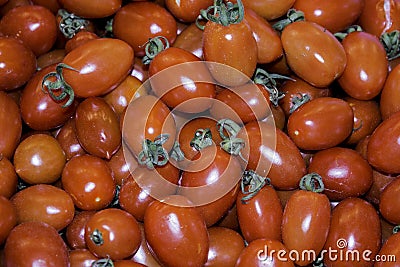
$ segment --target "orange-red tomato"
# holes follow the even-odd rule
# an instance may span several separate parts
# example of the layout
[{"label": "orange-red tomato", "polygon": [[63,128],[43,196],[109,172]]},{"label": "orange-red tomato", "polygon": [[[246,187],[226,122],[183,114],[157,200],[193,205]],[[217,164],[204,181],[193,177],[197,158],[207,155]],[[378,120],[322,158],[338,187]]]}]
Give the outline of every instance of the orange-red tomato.
[{"label": "orange-red tomato", "polygon": [[398,85],[400,81],[400,64],[393,69],[391,71],[388,75],[383,88],[380,95],[380,106],[379,104],[381,114],[383,119],[386,119],[396,112],[400,110],[400,103],[399,105],[400,97],[400,90]]},{"label": "orange-red tomato", "polygon": [[66,228],[65,233],[66,242],[71,249],[83,249],[87,248],[87,247],[84,235],[85,235],[85,227],[86,223],[88,220],[96,211],[77,211],[71,222],[70,222]]},{"label": "orange-red tomato", "polygon": [[122,0],[113,0],[111,1],[107,0],[103,0],[94,2],[89,0],[82,1],[76,0],[60,0],[59,2],[63,8],[72,13],[78,16],[86,18],[102,18],[110,16],[116,13],[122,5]]},{"label": "orange-red tomato", "polygon": [[286,14],[288,10],[292,7],[295,2],[295,0],[271,0],[267,1],[261,0],[243,0],[244,7],[248,7],[252,9],[265,19],[269,21],[280,17]]},{"label": "orange-red tomato", "polygon": [[396,179],[389,183],[382,192],[380,196],[379,209],[381,216],[391,223],[396,225],[400,224],[400,216],[398,212],[397,211],[400,206],[400,202],[398,197],[397,197],[400,192],[400,179],[396,177]]},{"label": "orange-red tomato", "polygon": [[18,179],[14,166],[9,159],[5,157],[1,157],[0,160],[0,177],[3,177],[0,181],[0,195],[9,198],[16,192],[17,188]]},{"label": "orange-red tomato", "polygon": [[5,197],[4,196],[0,196],[0,211],[2,215],[2,216],[0,220],[0,245],[3,245],[12,229],[17,225],[18,221],[17,212],[15,207],[11,201]]},{"label": "orange-red tomato", "polygon": [[192,0],[183,0],[179,1],[171,0],[165,0],[165,5],[166,7],[176,19],[186,23],[189,22],[195,22],[195,21],[199,15],[201,10],[206,8],[213,4],[213,0],[196,0],[198,1]]},{"label": "orange-red tomato", "polygon": [[328,31],[317,23],[306,21],[297,21],[286,26],[283,30],[281,36],[282,43],[286,58],[287,63],[293,72],[306,81],[315,86],[320,87],[326,87],[329,85],[343,73],[347,62],[345,50],[341,44],[332,33]]},{"label": "orange-red tomato", "polygon": [[400,240],[400,233],[396,233],[392,235],[383,243],[381,248],[376,258],[380,260],[376,262],[375,262],[374,266],[377,267],[391,267],[396,265],[396,261],[400,256],[400,246],[399,248]]},{"label": "orange-red tomato", "polygon": [[195,24],[197,23],[192,23],[189,25],[178,34],[172,46],[181,48],[192,53],[198,57],[202,59],[203,57],[202,43],[203,31]]}]

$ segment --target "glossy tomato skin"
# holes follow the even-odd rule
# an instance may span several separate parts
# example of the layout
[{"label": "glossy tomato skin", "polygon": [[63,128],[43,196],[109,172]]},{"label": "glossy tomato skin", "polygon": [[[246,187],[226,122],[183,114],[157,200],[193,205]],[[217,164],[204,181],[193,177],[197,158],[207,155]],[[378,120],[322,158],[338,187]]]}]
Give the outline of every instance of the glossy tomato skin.
[{"label": "glossy tomato skin", "polygon": [[312,100],[304,104],[289,116],[287,126],[288,130],[288,134],[299,148],[305,150],[319,150],[333,147],[343,142],[351,133],[353,129],[353,124],[354,117],[353,110],[347,102],[341,99],[332,97],[321,97]]},{"label": "glossy tomato skin", "polygon": [[395,225],[400,224],[400,218],[399,213],[395,211],[400,207],[400,202],[397,196],[399,196],[398,195],[400,191],[400,179],[398,178],[397,178],[391,182],[385,187],[380,196],[379,209],[379,210],[381,214],[386,220]]},{"label": "glossy tomato skin", "polygon": [[233,75],[226,67],[219,71],[219,68],[213,68],[211,72],[214,78],[219,82],[225,85],[239,85],[248,81],[243,78],[247,76],[250,78],[252,77],[256,68],[258,51],[257,48],[257,43],[253,36],[252,30],[246,20],[244,20],[239,23],[226,26],[210,21],[206,23],[203,33],[203,54],[204,60],[224,64],[236,69],[243,73],[244,77]]},{"label": "glossy tomato skin", "polygon": [[189,23],[191,22],[195,22],[196,18],[199,16],[200,12],[202,9],[206,9],[213,4],[213,0],[203,0],[199,1],[189,0],[178,1],[170,0],[166,0],[165,3],[166,8],[168,9],[175,18],[183,22]]},{"label": "glossy tomato skin", "polygon": [[[397,263],[393,262],[393,257],[394,256],[397,260],[399,256],[400,258],[400,246],[399,248],[400,240],[400,234],[397,233],[392,235],[383,243],[381,248],[377,256],[381,259],[380,261],[375,263],[374,266],[377,267],[386,267],[395,266],[396,264]],[[390,260],[388,257],[392,257]],[[392,256],[388,256],[390,255],[394,255]]]},{"label": "glossy tomato skin", "polygon": [[[195,64],[200,62],[200,58],[183,49],[175,47],[169,47],[158,54],[153,58],[149,66],[149,74],[153,92],[165,103],[171,108],[175,110],[187,113],[198,113],[207,110],[212,104],[215,94],[215,85],[207,82],[214,81],[205,64]],[[170,79],[171,84],[167,83],[166,79],[167,75],[174,75]],[[182,67],[174,67],[179,64],[187,64]],[[191,62],[195,63],[193,69],[190,64]],[[171,67],[174,68],[169,70],[170,74],[166,69]],[[166,70],[166,72],[161,71]]]},{"label": "glossy tomato skin", "polygon": [[4,92],[0,92],[0,126],[5,130],[0,131],[0,153],[5,157],[11,159],[20,140],[22,133],[22,120],[19,106],[16,103],[8,94]]},{"label": "glossy tomato skin", "polygon": [[83,29],[81,30],[80,30],[71,38],[66,41],[65,46],[65,52],[68,53],[72,51],[72,50],[89,41],[94,39],[98,39],[99,37],[97,34],[88,30]]},{"label": "glossy tomato skin", "polygon": [[11,201],[5,197],[4,196],[0,196],[0,209],[2,216],[0,220],[0,244],[3,245],[12,229],[17,225],[17,212],[15,207]]},{"label": "glossy tomato skin", "polygon": [[38,5],[26,5],[24,6],[20,6],[13,9],[6,13],[0,20],[0,31],[6,36],[11,36],[20,39],[28,47],[33,51],[36,56],[41,55],[49,51],[55,45],[57,34],[56,16],[46,7]]},{"label": "glossy tomato skin", "polygon": [[257,63],[264,64],[272,62],[280,58],[283,54],[283,50],[280,38],[277,32],[272,28],[271,24],[258,14],[254,10],[250,8],[245,8],[245,13],[244,18],[248,23],[252,31],[254,39],[256,40],[258,53],[257,59]]},{"label": "glossy tomato skin", "polygon": [[[347,198],[336,205],[332,212],[331,223],[326,243],[325,244],[324,249],[333,249],[338,250],[336,257],[340,253],[346,254],[347,251],[356,250],[360,252],[360,261],[354,260],[350,261],[352,266],[373,266],[373,261],[372,260],[379,250],[381,242],[381,229],[379,217],[374,207],[366,201],[359,198]],[[327,267],[338,266],[338,267],[350,265],[348,260],[331,257],[324,257],[324,263]],[[368,249],[370,252],[368,256],[371,261],[368,262],[364,260],[361,254]]]},{"label": "glossy tomato skin", "polygon": [[292,7],[295,2],[295,0],[283,0],[285,1],[273,0],[269,1],[257,0],[252,1],[250,0],[244,0],[243,3],[245,7],[249,7],[255,11],[266,20],[272,20],[286,14],[290,7]]},{"label": "glossy tomato skin", "polygon": [[118,185],[122,185],[129,176],[131,172],[137,168],[138,164],[137,160],[127,160],[126,161],[122,145],[114,155],[108,160],[106,162],[109,168],[111,169],[114,180],[117,186]]},{"label": "glossy tomato skin", "polygon": [[52,136],[47,134],[37,133],[29,136],[20,143],[16,149],[13,161],[16,172],[21,179],[29,184],[52,183],[59,179],[65,165],[66,161],[65,155],[57,140]]},{"label": "glossy tomato skin", "polygon": [[356,0],[346,1],[345,0],[337,1],[335,3],[327,1],[296,0],[293,6],[294,9],[304,12],[305,18],[307,21],[311,21],[317,23],[333,33],[341,31],[352,25],[356,22],[362,11],[364,5],[364,1],[360,0]]},{"label": "glossy tomato skin", "polygon": [[368,143],[367,152],[367,158],[369,163],[375,168],[379,171],[385,172],[391,174],[395,174],[400,173],[400,167],[399,162],[395,160],[400,152],[400,146],[397,141],[400,135],[400,112],[397,112],[385,120],[380,123],[371,135],[370,139]]},{"label": "glossy tomato skin", "polygon": [[23,89],[20,101],[21,116],[23,120],[31,129],[43,131],[44,130],[51,130],[62,125],[72,116],[75,111],[76,105],[75,101],[72,105],[66,107],[62,107],[65,101],[56,102],[46,93],[42,89],[42,80],[47,73],[51,71],[55,71],[55,65],[53,64],[47,67],[46,67],[35,73],[35,74],[28,82]]},{"label": "glossy tomato skin", "polygon": [[[4,258],[5,266],[32,266],[39,262],[48,266],[54,266],[65,267],[69,266],[68,259],[68,254],[67,247],[63,240],[55,228],[42,222],[25,222],[14,227],[6,241],[4,249]],[[24,254],[24,258],[20,256]]]},{"label": "glossy tomato skin", "polygon": [[236,201],[237,215],[241,232],[247,242],[262,238],[274,240],[281,240],[281,229],[283,210],[279,197],[275,189],[271,186],[266,185],[253,197],[246,201],[242,200],[245,195],[244,193],[240,191]]},{"label": "glossy tomato skin", "polygon": [[118,117],[112,109],[103,98],[97,97],[90,97],[79,103],[75,113],[75,124],[77,137],[82,147],[90,154],[103,158],[110,159],[114,153],[118,150],[121,144],[121,132]]},{"label": "glossy tomato skin", "polygon": [[1,159],[0,157],[0,177],[3,177],[0,181],[0,195],[9,198],[16,192],[17,188],[18,179],[14,166],[11,161],[7,158],[6,157],[2,157]]},{"label": "glossy tomato skin", "polygon": [[156,3],[146,1],[144,2],[135,2],[124,5],[115,15],[113,21],[113,33],[115,37],[123,40],[130,44],[134,50],[136,56],[141,57],[145,55],[144,45],[149,39],[158,36],[164,36],[172,45],[177,35],[177,23],[171,13],[167,9]]},{"label": "glossy tomato skin", "polygon": [[69,248],[76,250],[77,249],[86,249],[87,247],[85,239],[85,227],[87,222],[92,215],[96,213],[96,211],[77,211],[71,222],[70,222],[66,228],[65,235],[67,245],[68,244]]},{"label": "glossy tomato skin", "polygon": [[122,0],[116,0],[108,1],[104,0],[95,2],[91,1],[64,0],[60,0],[59,2],[61,6],[71,13],[81,17],[88,18],[102,18],[110,16],[117,12],[122,5]]},{"label": "glossy tomato skin", "polygon": [[400,79],[400,67],[398,64],[388,75],[383,88],[380,95],[380,110],[383,119],[387,119],[389,117],[394,113],[400,110],[400,105],[398,104],[400,100],[399,88],[398,86]]},{"label": "glossy tomato skin", "polygon": [[203,31],[199,29],[196,23],[191,23],[177,35],[176,39],[173,44],[173,47],[178,47],[190,52],[202,59],[203,57],[202,43]]},{"label": "glossy tomato skin", "polygon": [[75,156],[87,154],[85,150],[82,147],[76,135],[75,117],[71,117],[60,129],[56,134],[56,138],[60,145],[63,150],[66,157],[67,161],[73,157]]},{"label": "glossy tomato skin", "polygon": [[361,140],[372,133],[382,120],[381,115],[380,109],[379,105],[376,100],[358,100],[351,97],[345,97],[344,99],[349,103],[353,110],[354,116],[354,129],[352,133],[346,141],[346,143],[351,144],[357,144]]},{"label": "glossy tomato skin", "polygon": [[115,183],[112,176],[111,171],[103,159],[90,155],[75,156],[67,162],[62,173],[61,179],[64,190],[70,194],[76,207],[82,210],[98,210],[107,207],[111,202],[115,193]]},{"label": "glossy tomato skin", "polygon": [[0,75],[0,90],[4,91],[7,90],[12,90],[17,88],[25,84],[31,77],[35,73],[36,69],[37,61],[35,55],[31,49],[26,46],[19,40],[12,37],[8,37],[0,36],[0,50],[1,54],[0,59],[3,64],[5,64],[3,68],[1,68]]},{"label": "glossy tomato skin", "polygon": [[400,21],[399,17],[400,11],[400,0],[392,0],[388,1],[382,0],[365,0],[364,7],[360,15],[359,20],[359,24],[363,29],[365,31],[375,35],[375,36],[380,37],[383,33],[392,31],[400,29]]},{"label": "glossy tomato skin", "polygon": [[[338,79],[338,81],[342,89],[349,95],[360,100],[370,100],[377,96],[381,91],[385,82],[388,71],[388,62],[386,52],[382,44],[376,36],[365,32],[354,32],[349,34],[343,39],[342,44],[346,53],[347,63],[343,73]],[[374,65],[370,63],[374,61]]]},{"label": "glossy tomato skin", "polygon": [[373,175],[371,166],[368,163],[361,155],[352,149],[339,147],[333,147],[315,153],[311,159],[308,169],[308,173],[317,173],[321,176],[325,186],[324,192],[332,201],[336,201],[344,199],[348,197],[358,197],[366,193],[372,185],[373,179]]},{"label": "glossy tomato skin", "polygon": [[[173,201],[174,205],[157,201],[152,202],[146,210],[144,221],[144,230],[147,241],[152,250],[160,262],[165,266],[202,266],[206,263],[209,249],[209,241],[207,229],[204,220],[199,212],[193,207],[175,206],[178,205],[190,205],[190,201],[186,197],[177,195],[169,197],[169,201]],[[180,227],[176,227],[178,224]]]},{"label": "glossy tomato skin", "polygon": [[134,62],[134,53],[131,47],[124,41],[113,38],[100,38],[89,41],[73,50],[65,56],[62,62],[76,70],[64,69],[63,73],[65,80],[72,88],[76,96],[84,98],[91,96],[99,96],[108,93],[127,77],[133,66]]},{"label": "glossy tomato skin", "polygon": [[[311,251],[315,251],[316,256],[320,253],[325,243],[329,231],[331,215],[331,208],[329,199],[325,194],[307,191],[305,190],[298,190],[290,196],[284,210],[282,222],[282,240],[284,245],[290,250],[294,250],[301,252],[306,250]],[[294,262],[301,266],[306,266],[311,263],[314,259],[300,258]]]},{"label": "glossy tomato skin", "polygon": [[[257,239],[249,243],[249,245],[243,250],[238,259],[235,266],[238,267],[256,266],[259,267],[265,266],[278,267],[295,267],[294,263],[289,259],[289,250],[283,245],[281,241],[277,240],[271,240],[261,238],[263,239]],[[278,259],[278,251],[280,254]]]},{"label": "glossy tomato skin", "polygon": [[39,184],[38,185],[34,185],[17,192],[11,199],[12,202],[16,208],[19,223],[30,221],[39,221],[44,222],[52,226],[59,231],[65,228],[73,220],[75,209],[71,196],[63,190],[53,185]]},{"label": "glossy tomato skin", "polygon": [[317,87],[326,87],[329,85],[342,74],[345,68],[347,60],[345,51],[343,47],[333,34],[321,26],[313,22],[305,21],[297,21],[286,26],[282,32],[281,39],[286,58],[287,63],[294,73],[311,84]]},{"label": "glossy tomato skin", "polygon": [[85,249],[75,249],[69,250],[68,254],[68,258],[70,263],[70,267],[91,267],[95,261],[99,260],[99,258],[93,255],[88,249],[84,248]]},{"label": "glossy tomato skin", "polygon": [[[121,260],[133,255],[139,247],[141,239],[141,232],[138,223],[134,217],[125,211],[115,208],[107,208],[93,214],[86,223],[85,230],[85,240],[89,250],[96,256],[100,258],[110,257],[111,260]],[[100,241],[96,238],[101,234]]]},{"label": "glossy tomato skin", "polygon": [[208,259],[204,266],[206,267],[211,266],[228,266],[226,267],[234,266],[239,255],[244,248],[244,241],[241,235],[237,232],[231,229],[223,227],[208,227],[209,242],[209,246]]},{"label": "glossy tomato skin", "polygon": [[152,251],[150,249],[145,236],[144,227],[143,223],[139,223],[139,227],[141,231],[141,234],[142,238],[140,246],[136,253],[133,255],[132,260],[139,263],[143,264],[147,266],[161,267],[160,263],[158,262],[154,256]]},{"label": "glossy tomato skin", "polygon": [[374,206],[379,206],[381,195],[384,189],[394,180],[400,176],[394,176],[379,172],[380,171],[373,170],[373,181],[372,185],[368,191],[365,195],[365,199],[372,204],[376,205]]}]

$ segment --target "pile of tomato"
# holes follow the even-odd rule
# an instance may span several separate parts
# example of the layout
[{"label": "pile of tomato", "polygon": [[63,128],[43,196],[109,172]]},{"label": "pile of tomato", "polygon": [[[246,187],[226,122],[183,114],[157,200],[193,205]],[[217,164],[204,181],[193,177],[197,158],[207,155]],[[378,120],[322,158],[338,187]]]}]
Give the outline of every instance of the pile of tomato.
[{"label": "pile of tomato", "polygon": [[0,266],[12,267],[39,266],[85,266],[89,267],[168,266],[246,266],[400,266],[400,64],[400,0],[394,0],[241,0],[130,0],[0,0]]}]

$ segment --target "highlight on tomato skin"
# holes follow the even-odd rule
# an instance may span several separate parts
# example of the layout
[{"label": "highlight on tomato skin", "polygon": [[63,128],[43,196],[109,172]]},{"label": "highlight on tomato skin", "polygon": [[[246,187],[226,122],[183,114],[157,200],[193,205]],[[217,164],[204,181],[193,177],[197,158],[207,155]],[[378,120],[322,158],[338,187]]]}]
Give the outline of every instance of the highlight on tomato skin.
[{"label": "highlight on tomato skin", "polygon": [[[0,266],[36,266],[39,262],[47,266],[137,267],[268,266],[395,266],[399,253],[400,133],[400,94],[399,87],[400,29],[400,0],[337,0],[334,4],[328,1],[295,0],[162,0],[152,1],[0,0],[0,214]],[[358,251],[361,259],[339,258],[340,254],[356,257]],[[338,256],[322,252],[337,250]]]}]

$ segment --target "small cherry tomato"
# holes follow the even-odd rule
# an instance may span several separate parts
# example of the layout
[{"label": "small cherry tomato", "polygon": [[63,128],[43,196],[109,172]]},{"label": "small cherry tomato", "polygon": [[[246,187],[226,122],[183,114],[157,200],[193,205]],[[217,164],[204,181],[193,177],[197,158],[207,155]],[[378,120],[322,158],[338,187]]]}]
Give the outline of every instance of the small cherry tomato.
[{"label": "small cherry tomato", "polygon": [[98,39],[99,37],[96,33],[90,32],[92,31],[81,29],[83,30],[78,31],[74,36],[66,41],[65,46],[65,50],[66,54],[70,52],[74,49],[87,42],[91,40]]},{"label": "small cherry tomato", "polygon": [[99,258],[95,256],[87,249],[71,249],[73,250],[69,250],[68,254],[69,264],[70,262],[70,267],[92,267],[93,265]]},{"label": "small cherry tomato", "polygon": [[161,267],[160,263],[156,260],[150,249],[145,236],[143,224],[139,223],[139,227],[141,231],[141,234],[142,238],[140,246],[136,253],[133,255],[132,260],[139,263],[143,264],[147,266]]},{"label": "small cherry tomato", "polygon": [[89,250],[96,256],[102,258],[108,257],[112,260],[119,260],[127,258],[135,253],[139,247],[141,239],[141,232],[137,221],[132,215],[125,211],[115,208],[107,208],[96,212],[90,217],[85,226],[85,240]]},{"label": "small cherry tomato", "polygon": [[67,246],[55,228],[43,222],[26,222],[18,225],[12,229],[6,241],[4,248],[4,260],[5,266],[33,266],[39,262],[47,266],[69,267]]},{"label": "small cherry tomato", "polygon": [[126,182],[126,180],[133,171],[138,167],[138,163],[137,160],[129,160],[129,161],[125,159],[124,152],[122,147],[122,145],[114,155],[107,161],[106,162],[110,169],[111,169],[114,180],[116,184],[117,185],[121,185]]},{"label": "small cherry tomato", "polygon": [[35,56],[32,50],[26,46],[19,40],[12,37],[8,37],[0,36],[0,61],[2,62],[3,66],[0,71],[0,90],[4,91],[7,90],[12,90],[17,88],[25,84],[31,77],[36,71],[37,61]]},{"label": "small cherry tomato", "polygon": [[318,24],[307,21],[297,21],[286,26],[283,30],[281,35],[281,39],[286,58],[287,63],[293,72],[306,81],[317,87],[326,87],[329,85],[342,74],[345,68],[347,60],[345,51],[342,45],[333,34]]},{"label": "small cherry tomato", "polygon": [[316,152],[312,157],[308,170],[309,173],[316,173],[321,176],[325,187],[324,193],[328,196],[330,200],[335,201],[341,200],[350,197],[358,197],[364,195],[371,187],[373,180],[372,168],[364,158],[358,153],[351,148],[333,147]]},{"label": "small cherry tomato", "polygon": [[341,99],[332,97],[319,97],[303,104],[289,116],[287,126],[289,136],[300,149],[307,150],[319,150],[333,147],[343,142],[352,133],[353,127],[354,113],[349,103]]},{"label": "small cherry tomato", "polygon": [[18,179],[14,166],[9,159],[3,156],[4,157],[0,157],[0,177],[3,177],[0,181],[0,195],[9,198],[16,192],[17,188]]},{"label": "small cherry tomato", "polygon": [[[327,252],[324,257],[324,263],[327,267],[338,266],[350,266],[372,266],[374,257],[378,253],[381,243],[381,230],[379,216],[374,207],[366,201],[359,198],[353,198],[351,197],[341,201],[333,208],[330,227],[327,239],[323,249],[338,251],[331,256]],[[349,251],[358,251],[360,258],[350,256],[339,258],[339,255],[350,255]]]},{"label": "small cherry tomato", "polygon": [[156,3],[148,1],[144,2],[133,2],[125,5],[117,11],[113,19],[113,33],[115,37],[125,41],[133,48],[136,56],[143,57],[145,53],[144,47],[148,40],[157,36],[162,36],[166,38],[171,45],[177,37],[177,23],[174,17],[167,9]]},{"label": "small cherry tomato", "polygon": [[[370,100],[377,96],[381,91],[385,82],[388,71],[388,61],[385,49],[377,37],[371,34],[364,32],[354,31],[356,32],[349,33],[341,42],[346,53],[347,62],[343,74],[338,78],[338,82],[341,87],[346,93],[354,98],[361,100]],[[370,63],[374,61],[374,65]]]},{"label": "small cherry tomato", "polygon": [[189,25],[178,34],[172,46],[175,47],[181,48],[192,53],[197,56],[197,57],[203,59],[202,43],[203,31],[195,24],[197,23],[192,23]]},{"label": "small cherry tomato", "polygon": [[250,8],[257,12],[258,14],[268,21],[278,18],[286,14],[288,10],[292,7],[295,2],[295,0],[273,0],[266,2],[268,1],[258,0],[243,0],[243,3],[245,6]]},{"label": "small cherry tomato", "polygon": [[12,229],[17,225],[17,212],[15,207],[11,201],[5,197],[4,196],[0,196],[0,211],[2,215],[1,219],[0,220],[0,245],[3,245]]},{"label": "small cherry tomato", "polygon": [[79,103],[75,113],[75,119],[76,135],[82,147],[90,154],[103,158],[110,159],[114,153],[118,150],[121,144],[121,132],[118,117],[112,109],[103,98],[97,97],[90,97]]},{"label": "small cherry tomato", "polygon": [[207,228],[203,218],[196,208],[187,206],[193,204],[184,196],[175,195],[167,198],[166,199],[170,204],[156,200],[150,204],[145,213],[144,222],[144,226],[145,236],[149,245],[157,258],[163,265],[176,267],[181,266],[202,266],[207,262],[209,247],[209,240]]},{"label": "small cherry tomato", "polygon": [[380,197],[382,193],[382,192],[386,187],[388,185],[394,180],[400,176],[394,176],[379,172],[380,171],[373,170],[373,182],[369,190],[368,191],[365,195],[365,199],[372,204],[379,207]]},{"label": "small cherry tomato", "polygon": [[76,135],[76,133],[75,118],[73,117],[66,122],[65,123],[56,134],[56,138],[64,152],[66,157],[67,161],[71,159],[72,157],[86,154],[86,152],[82,147]]},{"label": "small cherry tomato", "polygon": [[400,233],[397,232],[392,235],[383,243],[381,248],[376,258],[380,260],[376,262],[375,261],[374,267],[388,267],[395,266],[397,260],[400,256]]},{"label": "small cherry tomato", "polygon": [[89,155],[84,155],[80,156],[75,156],[68,161],[65,166],[62,173],[61,179],[64,190],[70,194],[76,207],[83,210],[98,210],[107,207],[111,202],[115,194],[115,183],[113,179],[111,171],[104,160],[95,156]]},{"label": "small cherry tomato", "polygon": [[38,5],[26,5],[14,8],[5,14],[0,21],[0,31],[6,36],[11,36],[21,40],[28,47],[33,51],[36,56],[41,55],[49,51],[55,45],[57,34],[56,16],[46,7]]},{"label": "small cherry tomato", "polygon": [[35,5],[38,5],[43,6],[47,8],[55,14],[57,13],[57,12],[61,7],[60,2],[59,4],[58,0],[34,0],[30,1]]},{"label": "small cherry tomato", "polygon": [[104,0],[95,2],[88,0],[83,1],[71,0],[60,0],[59,2],[61,6],[70,12],[78,16],[86,18],[102,18],[110,16],[114,14],[121,8],[122,4],[122,0],[114,0],[108,1]]},{"label": "small cherry tomato", "polygon": [[199,0],[201,1],[185,0],[178,1],[172,0],[165,0],[165,3],[166,7],[177,20],[184,22],[195,22],[195,21],[199,15],[201,10],[204,9],[213,4],[213,0]]},{"label": "small cherry tomato", "polygon": [[400,179],[396,178],[385,187],[380,196],[379,209],[381,216],[391,223],[396,225],[400,224],[400,216],[398,212],[396,211],[398,210],[400,206],[400,202],[398,196],[400,192]]},{"label": "small cherry tomato", "polygon": [[52,183],[59,179],[60,177],[66,162],[65,154],[57,140],[52,135],[37,133],[28,137],[21,142],[16,149],[13,162],[15,167],[16,172],[21,179],[29,184]]},{"label": "small cherry tomato", "polygon": [[204,266],[204,267],[219,266],[234,267],[236,263],[237,259],[244,248],[245,247],[243,238],[239,233],[231,229],[222,227],[208,227],[209,242],[209,246],[208,259]]},{"label": "small cherry tomato", "polygon": [[73,218],[66,228],[65,234],[66,242],[70,248],[75,250],[78,249],[83,249],[87,248],[87,247],[85,239],[85,226],[90,217],[94,214],[95,214],[96,211],[78,211]]},{"label": "small cherry tomato", "polygon": [[41,70],[50,65],[60,63],[65,56],[65,49],[61,48],[55,48],[37,57],[37,70]]},{"label": "small cherry tomato", "polygon": [[59,231],[65,228],[73,220],[75,209],[73,201],[69,194],[56,186],[43,184],[37,184],[26,188],[17,192],[11,199],[12,202],[16,208],[18,219],[18,223],[21,223],[29,221],[38,221],[46,223],[52,226]]},{"label": "small cherry tomato", "polygon": [[383,88],[380,95],[380,110],[383,119],[386,119],[396,112],[400,111],[400,107],[399,103],[400,99],[400,91],[398,86],[400,79],[400,67],[399,65],[392,69],[388,75]]}]

